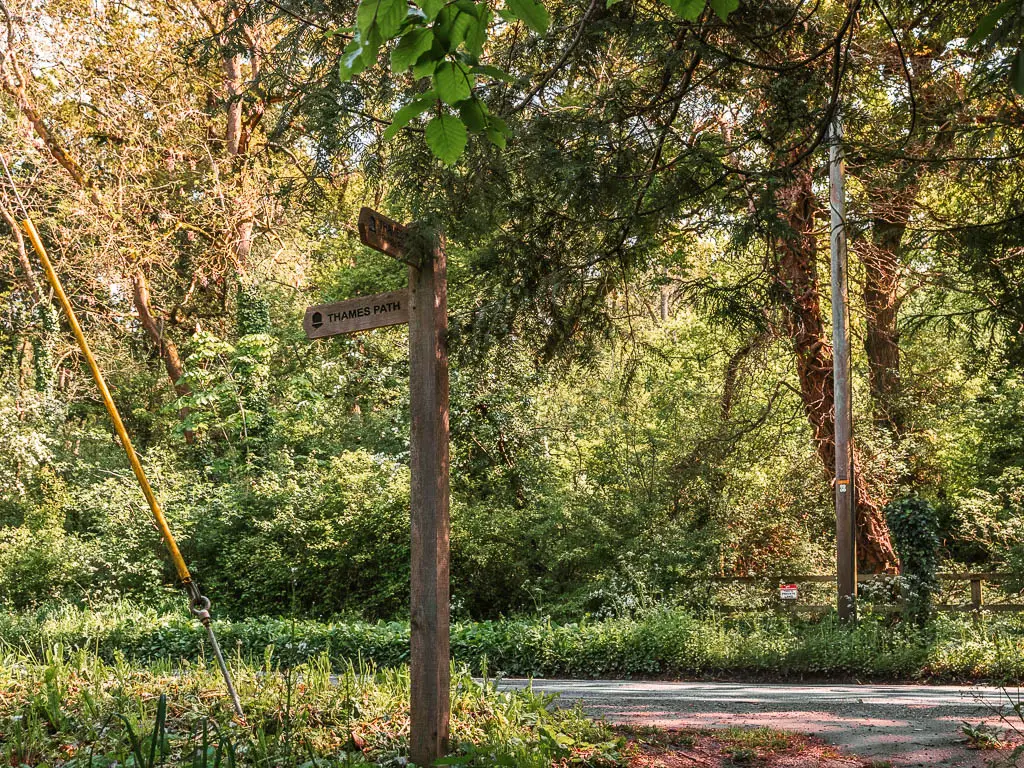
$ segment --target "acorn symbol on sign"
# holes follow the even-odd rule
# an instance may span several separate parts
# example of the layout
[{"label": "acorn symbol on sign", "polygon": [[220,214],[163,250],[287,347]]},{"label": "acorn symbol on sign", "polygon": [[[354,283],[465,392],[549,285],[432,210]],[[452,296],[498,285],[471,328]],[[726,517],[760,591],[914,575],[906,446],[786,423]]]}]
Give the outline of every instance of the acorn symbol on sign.
[{"label": "acorn symbol on sign", "polygon": [[318,311],[312,314],[311,320],[311,324],[313,329],[319,329],[323,324],[323,315]]}]

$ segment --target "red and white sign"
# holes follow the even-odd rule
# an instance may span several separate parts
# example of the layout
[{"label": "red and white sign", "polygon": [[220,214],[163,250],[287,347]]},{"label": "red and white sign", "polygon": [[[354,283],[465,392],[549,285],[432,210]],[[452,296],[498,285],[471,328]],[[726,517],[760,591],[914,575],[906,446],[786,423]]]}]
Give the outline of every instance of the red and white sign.
[{"label": "red and white sign", "polygon": [[779,589],[780,599],[785,600],[798,600],[798,584],[780,584]]}]

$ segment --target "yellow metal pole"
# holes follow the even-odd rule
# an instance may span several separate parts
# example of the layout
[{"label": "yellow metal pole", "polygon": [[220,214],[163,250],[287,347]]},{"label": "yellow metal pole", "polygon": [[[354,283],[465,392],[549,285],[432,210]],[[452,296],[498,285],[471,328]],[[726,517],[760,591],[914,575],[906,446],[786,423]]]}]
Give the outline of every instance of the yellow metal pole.
[{"label": "yellow metal pole", "polygon": [[64,311],[99,389],[101,396],[137,479],[148,502],[169,552],[180,580],[186,585],[192,581],[190,573],[179,550],[161,507],[150,485],[101,372],[84,335],[72,306],[48,257],[37,230],[30,219],[24,219],[22,225],[38,255],[47,279]]},{"label": "yellow metal pole", "polygon": [[67,317],[80,348],[87,362],[118,436],[124,448],[135,475],[147,500],[175,567],[179,578],[192,600],[191,610],[205,627],[227,687],[234,708],[239,717],[243,716],[241,705],[212,628],[209,611],[209,600],[202,595],[193,580],[160,505],[154,493],[108,389],[101,370],[90,349],[73,308],[49,259],[38,232],[30,218],[22,220],[22,225],[40,260],[46,277]]}]

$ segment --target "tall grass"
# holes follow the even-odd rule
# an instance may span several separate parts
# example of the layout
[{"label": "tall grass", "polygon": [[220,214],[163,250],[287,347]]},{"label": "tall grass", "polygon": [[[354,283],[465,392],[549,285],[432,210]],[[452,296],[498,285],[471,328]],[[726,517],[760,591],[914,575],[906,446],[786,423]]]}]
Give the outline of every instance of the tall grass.
[{"label": "tall grass", "polygon": [[[689,677],[834,678],[1008,682],[1024,677],[1024,621],[1003,615],[940,616],[924,628],[869,615],[853,628],[842,626],[831,616],[813,622],[768,613],[725,617],[712,614],[699,617],[681,610],[661,610],[640,619],[556,624],[546,620],[515,620],[453,624],[451,647],[454,660],[478,674],[485,666],[504,675],[592,677]],[[32,614],[0,616],[0,646],[37,653],[56,644],[69,649],[86,649],[111,662],[121,653],[126,659],[207,659],[203,634],[187,615],[116,606],[107,613],[65,607]],[[324,622],[261,619],[216,622],[217,632],[227,653],[246,660],[262,659],[266,653],[281,664],[296,664],[324,655],[337,670],[361,661],[384,667],[399,667],[408,661],[409,632],[407,623]]]},{"label": "tall grass", "polygon": [[[0,763],[13,766],[62,764],[65,768],[188,766],[192,768],[234,768],[238,766],[297,768],[406,764],[409,682],[405,668],[380,669],[368,664],[347,664],[340,672],[326,655],[316,656],[294,669],[283,668],[269,651],[260,664],[232,664],[247,719],[236,720],[224,698],[217,670],[201,661],[176,664],[159,662],[144,666],[118,657],[108,663],[85,649],[72,652],[58,646],[41,655],[7,653],[0,664]],[[555,710],[550,699],[527,691],[498,692],[492,684],[475,682],[464,670],[454,674],[452,692],[452,753],[447,763],[471,766],[500,764],[533,767],[561,765],[618,766],[621,743],[608,729],[583,717],[578,710]]]}]

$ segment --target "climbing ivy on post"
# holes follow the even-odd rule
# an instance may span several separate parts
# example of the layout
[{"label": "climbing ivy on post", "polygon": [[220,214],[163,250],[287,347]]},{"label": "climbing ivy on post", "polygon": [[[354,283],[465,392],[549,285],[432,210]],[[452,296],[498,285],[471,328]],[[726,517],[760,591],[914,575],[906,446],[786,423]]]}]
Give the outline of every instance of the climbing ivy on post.
[{"label": "climbing ivy on post", "polygon": [[905,602],[907,616],[922,624],[926,623],[932,612],[932,599],[938,588],[937,573],[939,558],[938,522],[936,512],[930,503],[917,497],[910,497],[894,501],[885,507],[886,517],[901,564],[900,586]]}]

